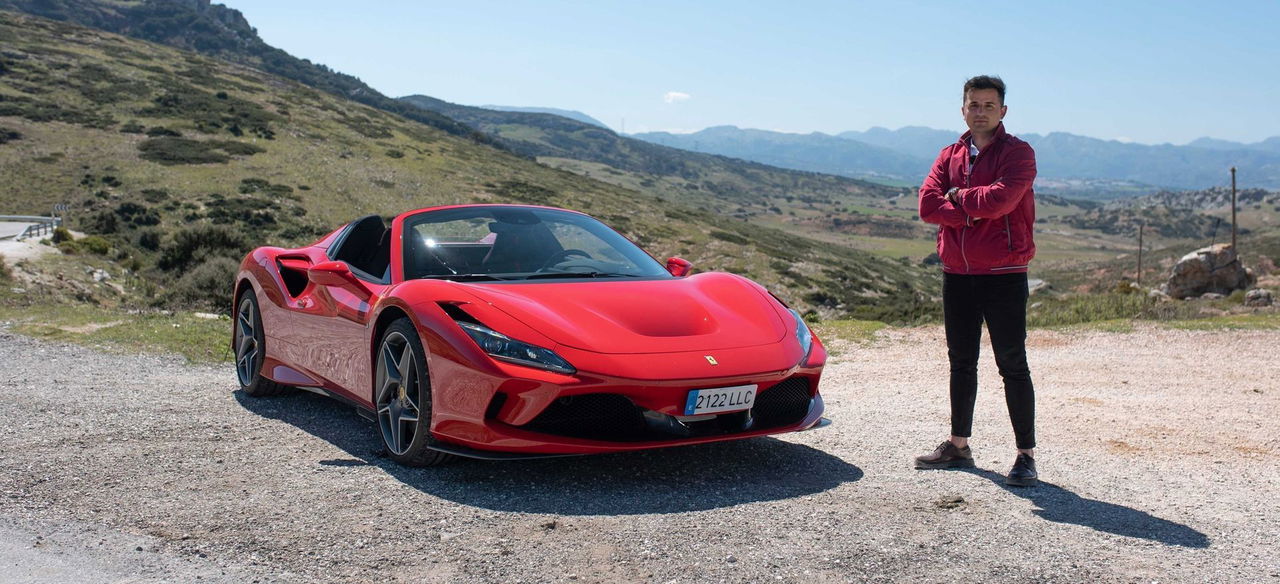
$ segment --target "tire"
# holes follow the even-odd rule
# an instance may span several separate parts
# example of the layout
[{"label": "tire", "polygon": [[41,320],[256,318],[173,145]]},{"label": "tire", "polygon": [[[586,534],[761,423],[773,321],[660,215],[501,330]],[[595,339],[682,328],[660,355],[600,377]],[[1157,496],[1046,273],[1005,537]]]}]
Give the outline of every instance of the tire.
[{"label": "tire", "polygon": [[451,459],[450,455],[429,448],[435,442],[430,433],[432,395],[422,343],[411,320],[402,317],[387,327],[379,341],[375,366],[374,391],[374,402],[379,431],[388,457],[402,465],[420,467],[439,465]]},{"label": "tire", "polygon": [[237,377],[241,390],[246,394],[253,397],[266,397],[282,395],[291,391],[292,387],[278,383],[263,376],[261,370],[265,355],[265,333],[262,325],[258,303],[252,289],[246,289],[237,302],[232,338],[232,349],[234,353]]}]

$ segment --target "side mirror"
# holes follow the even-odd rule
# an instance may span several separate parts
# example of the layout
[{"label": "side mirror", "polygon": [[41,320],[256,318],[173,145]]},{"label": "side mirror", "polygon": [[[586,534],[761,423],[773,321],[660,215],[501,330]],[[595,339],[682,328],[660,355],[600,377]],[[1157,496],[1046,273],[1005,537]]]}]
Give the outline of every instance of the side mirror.
[{"label": "side mirror", "polygon": [[676,277],[683,277],[688,275],[692,268],[691,262],[678,257],[669,257],[666,262],[666,268],[669,273]]},{"label": "side mirror", "polygon": [[346,290],[365,300],[372,298],[372,292],[357,278],[352,274],[348,265],[341,261],[329,261],[316,264],[310,267],[307,272],[309,281],[321,286],[341,288]]}]

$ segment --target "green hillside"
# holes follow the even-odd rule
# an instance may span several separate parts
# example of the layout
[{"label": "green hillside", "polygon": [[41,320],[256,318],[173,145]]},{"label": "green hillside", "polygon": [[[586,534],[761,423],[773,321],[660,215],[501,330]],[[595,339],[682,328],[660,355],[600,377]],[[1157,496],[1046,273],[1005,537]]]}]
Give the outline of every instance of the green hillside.
[{"label": "green hillside", "polygon": [[266,44],[238,11],[210,3],[167,0],[0,0],[1,7],[126,35],[195,52],[272,73],[313,88],[419,121],[453,134],[499,146],[554,167],[581,174],[716,215],[727,215],[765,227],[777,227],[833,245],[876,252],[886,256],[924,258],[932,232],[896,207],[903,195],[912,195],[912,188],[889,187],[823,174],[786,170],[736,159],[669,148],[619,136],[609,130],[554,115],[504,112],[451,104],[422,95],[394,101],[354,77],[293,56]]},{"label": "green hillside", "polygon": [[68,203],[71,226],[102,238],[67,250],[101,254],[155,283],[143,289],[149,303],[172,302],[202,279],[211,290],[228,273],[227,260],[258,244],[299,244],[353,217],[371,213],[390,215],[407,209],[438,204],[476,202],[526,202],[581,209],[605,220],[658,256],[681,255],[703,270],[725,269],[753,277],[789,301],[818,315],[910,320],[935,311],[936,274],[908,262],[887,259],[734,218],[712,199],[683,201],[667,199],[549,167],[489,145],[244,66],[65,23],[0,11],[0,182],[0,212],[45,214],[54,204]]},{"label": "green hillside", "polygon": [[350,100],[404,116],[454,134],[484,139],[471,128],[441,115],[413,108],[380,93],[357,78],[293,56],[280,49],[267,45],[239,11],[206,1],[158,0],[0,0],[0,10],[8,10],[81,25],[199,53],[264,71]]}]

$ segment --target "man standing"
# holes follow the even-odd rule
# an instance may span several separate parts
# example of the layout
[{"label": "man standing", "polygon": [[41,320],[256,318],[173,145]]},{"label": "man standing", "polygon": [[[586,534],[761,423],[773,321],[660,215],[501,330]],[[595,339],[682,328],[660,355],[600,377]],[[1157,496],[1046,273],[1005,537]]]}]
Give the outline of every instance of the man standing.
[{"label": "man standing", "polygon": [[997,366],[1004,382],[1006,400],[1016,439],[1017,458],[1005,481],[1010,485],[1031,486],[1038,481],[1034,460],[1034,392],[1025,350],[1028,263],[1034,256],[1033,228],[1035,217],[1033,183],[1036,173],[1034,152],[1028,144],[1007,133],[1001,121],[1007,113],[1004,82],[998,77],[976,76],[964,83],[962,113],[969,130],[955,143],[943,148],[919,191],[919,214],[924,221],[940,225],[936,243],[944,271],[943,294],[944,319],[950,369],[951,434],[933,453],[915,458],[917,469],[974,467],[969,444],[978,385],[977,372],[982,323],[986,322]]}]

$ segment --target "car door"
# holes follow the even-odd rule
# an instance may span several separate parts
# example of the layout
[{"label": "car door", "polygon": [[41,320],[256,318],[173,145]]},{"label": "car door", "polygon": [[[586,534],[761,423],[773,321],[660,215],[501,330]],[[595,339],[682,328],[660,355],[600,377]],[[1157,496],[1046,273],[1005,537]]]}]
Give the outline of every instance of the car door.
[{"label": "car door", "polygon": [[322,378],[327,388],[362,403],[371,403],[370,362],[370,316],[372,305],[389,285],[390,230],[385,228],[380,217],[372,216],[354,221],[343,237],[334,243],[319,260],[344,262],[358,281],[355,286],[328,286],[312,283],[294,304],[293,315],[296,326],[297,343],[302,349],[305,366]]}]

